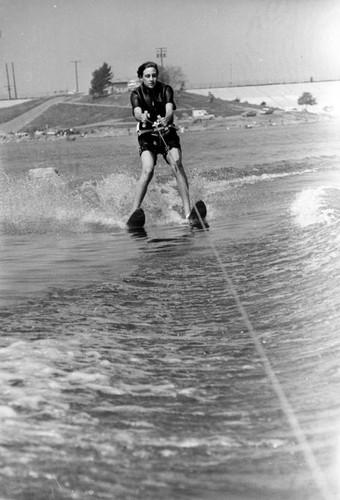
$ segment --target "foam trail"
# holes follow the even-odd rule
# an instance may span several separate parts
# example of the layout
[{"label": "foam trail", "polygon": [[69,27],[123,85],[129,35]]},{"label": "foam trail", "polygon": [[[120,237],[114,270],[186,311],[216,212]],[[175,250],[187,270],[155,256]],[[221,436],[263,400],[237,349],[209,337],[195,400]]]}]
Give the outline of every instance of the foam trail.
[{"label": "foam trail", "polygon": [[330,188],[324,187],[314,188],[306,189],[299,193],[296,198],[291,207],[291,213],[294,218],[297,225],[303,228],[316,224],[332,224],[336,219],[335,207],[328,202],[332,201],[328,198]]},{"label": "foam trail", "polygon": [[29,174],[26,178],[15,179],[6,177],[1,188],[1,221],[6,233],[15,234],[57,232],[85,232],[93,230],[93,225],[107,226],[108,228],[121,227],[131,205],[131,194],[133,190],[133,179],[125,175],[113,174],[96,182],[87,181],[77,186],[67,182],[61,177],[33,177]]}]

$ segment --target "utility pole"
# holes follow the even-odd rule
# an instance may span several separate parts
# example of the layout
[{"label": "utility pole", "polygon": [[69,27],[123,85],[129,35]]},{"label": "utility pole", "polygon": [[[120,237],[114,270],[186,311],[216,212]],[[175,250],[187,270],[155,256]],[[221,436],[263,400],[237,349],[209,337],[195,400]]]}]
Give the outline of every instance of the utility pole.
[{"label": "utility pole", "polygon": [[11,100],[12,99],[11,94],[11,89],[9,77],[8,65],[6,62],[6,68],[7,84],[8,92],[9,96],[9,100]]},{"label": "utility pole", "polygon": [[13,85],[15,99],[19,98],[17,96],[17,94],[16,82],[15,78],[14,63],[12,61],[12,69]]},{"label": "utility pole", "polygon": [[163,58],[167,57],[166,56],[166,54],[167,48],[165,47],[158,47],[160,48],[156,48],[156,57],[161,59],[161,64],[162,74],[163,72]]},{"label": "utility pole", "polygon": [[80,92],[79,91],[78,78],[78,69],[77,65],[82,61],[79,60],[75,60],[70,62],[75,64],[75,70],[76,86],[76,93]]}]

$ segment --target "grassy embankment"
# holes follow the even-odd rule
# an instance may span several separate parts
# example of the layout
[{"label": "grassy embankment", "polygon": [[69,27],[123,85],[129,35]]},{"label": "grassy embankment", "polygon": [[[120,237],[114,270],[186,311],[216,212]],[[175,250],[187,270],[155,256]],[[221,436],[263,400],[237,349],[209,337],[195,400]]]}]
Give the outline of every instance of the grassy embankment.
[{"label": "grassy embankment", "polygon": [[31,110],[41,104],[49,100],[51,98],[36,98],[38,99],[33,99],[23,103],[18,104],[13,106],[1,108],[0,111],[0,123],[6,123],[19,116]]},{"label": "grassy embankment", "polygon": [[[129,93],[95,99],[89,96],[78,97],[74,96],[66,98],[64,102],[54,105],[26,126],[22,131],[29,132],[46,129],[46,123],[50,129],[80,128],[109,125],[119,127],[125,127],[134,122],[131,112]],[[177,110],[175,115],[179,118],[184,118],[191,115],[192,109],[204,109],[218,117],[240,116],[248,108],[258,108],[258,106],[252,106],[247,103],[240,103],[233,101],[226,101],[215,98],[211,103],[208,97],[193,94],[186,92],[176,93]],[[0,110],[0,123],[4,123],[20,115],[45,101],[44,99],[39,99]]]}]

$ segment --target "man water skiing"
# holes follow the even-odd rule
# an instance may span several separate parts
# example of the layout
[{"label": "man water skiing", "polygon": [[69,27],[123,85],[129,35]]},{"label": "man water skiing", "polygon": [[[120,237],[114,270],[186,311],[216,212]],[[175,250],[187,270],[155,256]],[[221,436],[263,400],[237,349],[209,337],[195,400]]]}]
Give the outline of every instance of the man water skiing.
[{"label": "man water skiing", "polygon": [[158,76],[159,72],[157,64],[153,62],[147,62],[138,67],[137,74],[142,84],[131,92],[130,98],[133,114],[138,123],[138,139],[142,170],[141,175],[137,183],[133,206],[132,213],[140,207],[145,196],[150,182],[153,176],[158,154],[162,155],[170,166],[175,176],[178,188],[183,203],[184,215],[188,219],[190,212],[189,186],[182,162],[182,156],[179,136],[173,126],[174,112],[176,108],[172,87],[159,81]]}]

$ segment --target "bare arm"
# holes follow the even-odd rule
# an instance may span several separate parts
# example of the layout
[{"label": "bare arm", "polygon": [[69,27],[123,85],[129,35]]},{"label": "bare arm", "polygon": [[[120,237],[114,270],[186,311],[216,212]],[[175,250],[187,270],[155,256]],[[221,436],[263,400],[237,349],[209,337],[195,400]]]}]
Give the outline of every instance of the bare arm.
[{"label": "bare arm", "polygon": [[166,126],[173,123],[174,112],[174,108],[172,103],[166,103],[165,108],[166,108],[165,117],[158,117],[158,119],[159,123],[163,126]]},{"label": "bare arm", "polygon": [[143,113],[142,109],[139,107],[135,107],[134,110],[134,115],[137,121],[141,122],[141,123],[145,124],[149,117],[149,113],[146,111]]}]

